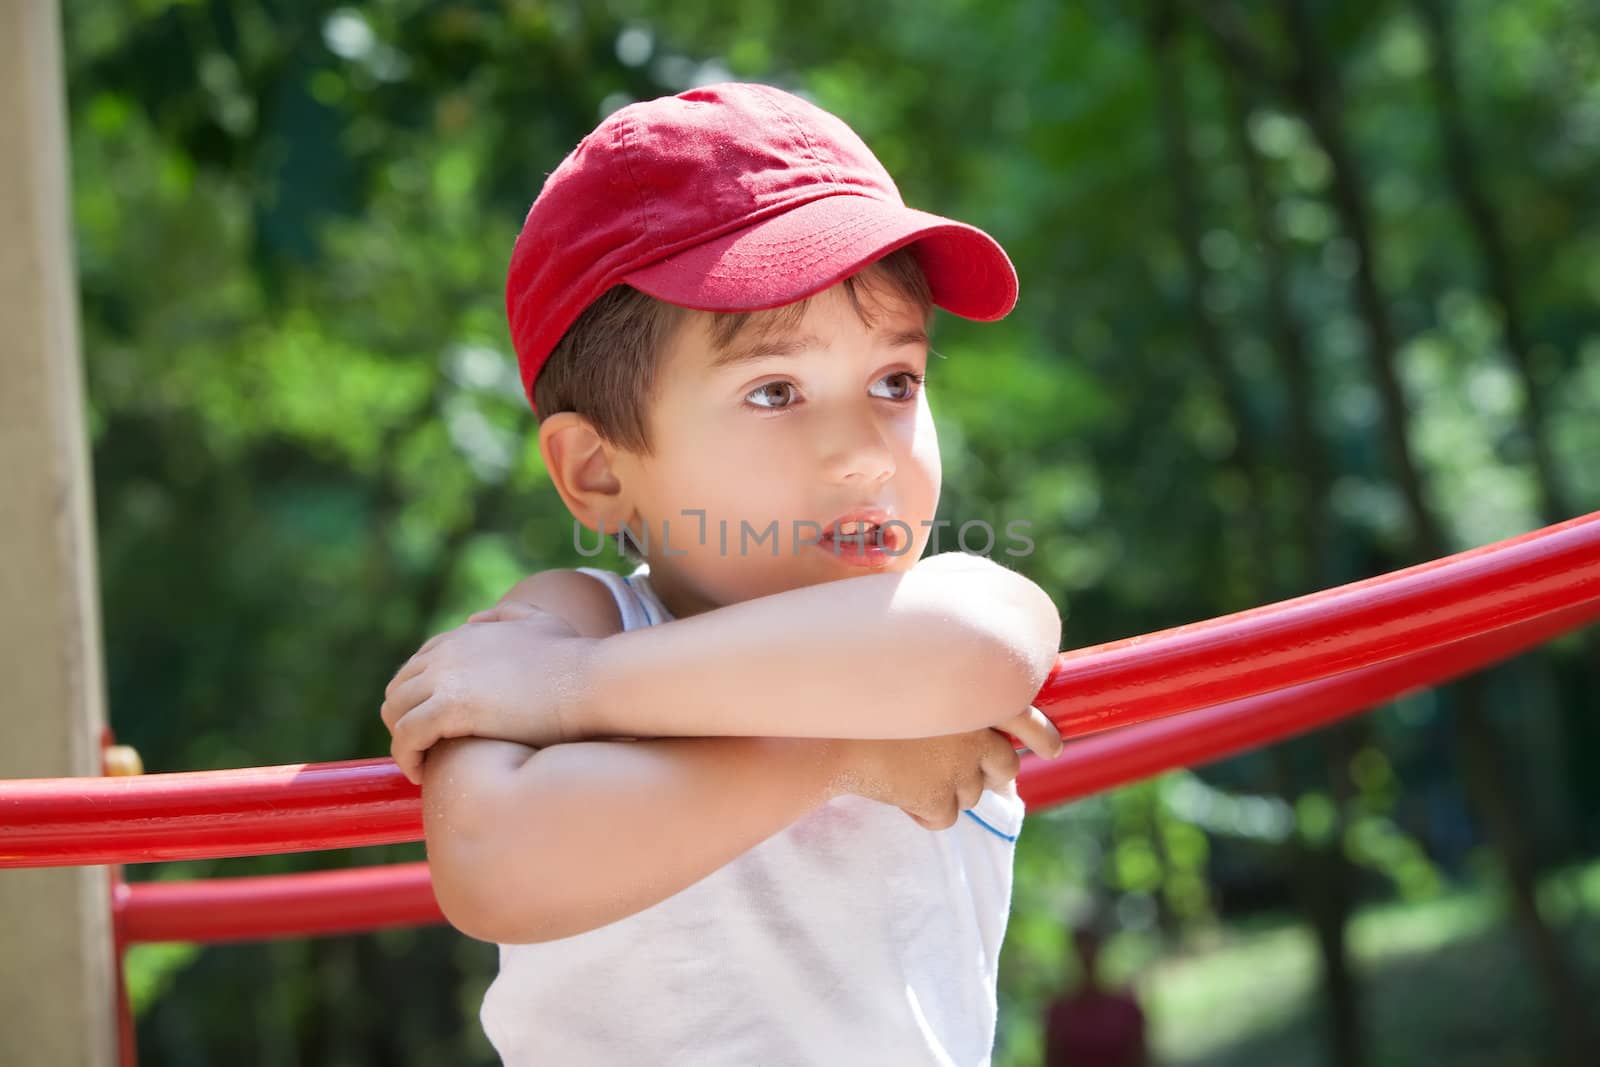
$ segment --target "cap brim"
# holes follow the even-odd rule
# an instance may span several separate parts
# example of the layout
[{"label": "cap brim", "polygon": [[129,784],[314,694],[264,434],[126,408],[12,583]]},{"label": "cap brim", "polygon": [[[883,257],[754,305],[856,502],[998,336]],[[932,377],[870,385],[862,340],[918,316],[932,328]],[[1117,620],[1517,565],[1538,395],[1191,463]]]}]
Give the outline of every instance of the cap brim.
[{"label": "cap brim", "polygon": [[829,288],[895,249],[914,243],[935,304],[956,315],[979,321],[999,320],[1015,306],[1018,290],[1015,268],[1000,245],[980,229],[944,217],[860,195],[842,194],[821,198],[682,251],[625,275],[621,280],[651,296],[686,308],[722,312],[764,310],[789,304]]}]

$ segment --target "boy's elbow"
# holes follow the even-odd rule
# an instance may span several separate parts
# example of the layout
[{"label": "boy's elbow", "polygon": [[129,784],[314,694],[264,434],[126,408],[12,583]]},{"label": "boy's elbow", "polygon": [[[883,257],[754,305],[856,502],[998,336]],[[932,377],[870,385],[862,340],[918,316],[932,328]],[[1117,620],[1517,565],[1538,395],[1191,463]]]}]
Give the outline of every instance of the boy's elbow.
[{"label": "boy's elbow", "polygon": [[497,867],[497,849],[491,833],[494,812],[481,810],[487,806],[482,798],[456,796],[450,803],[430,802],[425,781],[424,792],[428,864],[434,897],[447,922],[458,931],[474,939],[501,944],[505,921],[501,899],[506,894],[494,890],[504,879]]},{"label": "boy's elbow", "polygon": [[567,935],[563,932],[570,924],[563,920],[558,902],[549,898],[512,868],[505,853],[488,841],[436,843],[430,841],[428,858],[436,901],[449,924],[467,937],[496,944],[515,944],[543,942]]},{"label": "boy's elbow", "polygon": [[441,910],[451,926],[468,937],[496,944],[529,944],[553,941],[586,932],[600,925],[578,910],[520,886],[512,892],[503,881],[496,884],[457,885],[436,893]]},{"label": "boy's elbow", "polygon": [[[548,940],[557,935],[545,933],[546,919],[552,909],[542,896],[543,880],[526,876],[538,849],[538,840],[529,840],[527,820],[517,816],[517,795],[499,775],[510,769],[511,764],[449,767],[431,757],[424,769],[423,802],[428,861],[434,896],[445,918],[458,931],[477,940],[501,944]],[[480,771],[476,781],[463,785],[472,778],[468,771]]]},{"label": "boy's elbow", "polygon": [[562,839],[560,812],[546,810],[547,819],[529,818],[527,813],[547,808],[549,798],[531,797],[525,792],[483,785],[457,790],[432,790],[425,770],[424,809],[428,859],[435,898],[446,920],[458,931],[477,940],[499,944],[537,943],[567,937],[601,926],[579,880],[558,874],[570,867],[571,842]]},{"label": "boy's elbow", "polygon": [[[1049,613],[1026,606],[1004,626],[995,628],[988,633],[990,662],[1005,667],[990,674],[993,696],[999,706],[1014,708],[1018,712],[1035,701],[1059,658],[1060,622],[1051,604]],[[1040,592],[1040,598],[1049,606],[1049,599]]]},{"label": "boy's elbow", "polygon": [[964,566],[985,583],[987,610],[966,616],[972,628],[970,647],[981,657],[992,706],[1012,708],[1017,712],[1034,701],[1056,664],[1060,653],[1061,627],[1060,610],[1046,591],[1025,576],[985,557],[968,557],[952,566]]},{"label": "boy's elbow", "polygon": [[529,943],[550,940],[556,935],[548,933],[540,917],[542,910],[537,901],[524,894],[512,893],[488,880],[456,876],[445,863],[434,861],[430,858],[430,871],[433,877],[435,897],[447,922],[460,933],[477,940],[497,944]]},{"label": "boy's elbow", "polygon": [[1062,627],[1060,609],[1046,591],[1035,583],[1023,578],[1024,587],[1019,594],[1019,660],[1024,676],[1023,687],[1030,702],[1039,693],[1059,659],[1061,644]]},{"label": "boy's elbow", "polygon": [[435,899],[445,919],[453,928],[469,937],[486,942],[501,943],[501,920],[493,911],[492,902],[475,890],[470,872],[458,872],[439,855],[439,850],[429,847],[429,867]]}]

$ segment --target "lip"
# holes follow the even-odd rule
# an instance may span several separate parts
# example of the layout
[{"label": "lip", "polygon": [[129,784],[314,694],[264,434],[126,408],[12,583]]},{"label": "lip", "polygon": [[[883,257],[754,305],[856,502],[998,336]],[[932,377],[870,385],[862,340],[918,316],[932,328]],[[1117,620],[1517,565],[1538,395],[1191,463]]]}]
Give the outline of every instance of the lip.
[{"label": "lip", "polygon": [[[823,525],[822,535],[817,545],[837,559],[858,565],[876,565],[896,558],[896,553],[904,551],[905,531],[885,525],[895,518],[893,511],[879,507],[860,507],[840,515]],[[834,536],[842,525],[848,522],[870,523],[879,527],[884,543],[883,547],[863,543],[858,548],[858,535],[846,535],[842,541],[836,540]]]}]

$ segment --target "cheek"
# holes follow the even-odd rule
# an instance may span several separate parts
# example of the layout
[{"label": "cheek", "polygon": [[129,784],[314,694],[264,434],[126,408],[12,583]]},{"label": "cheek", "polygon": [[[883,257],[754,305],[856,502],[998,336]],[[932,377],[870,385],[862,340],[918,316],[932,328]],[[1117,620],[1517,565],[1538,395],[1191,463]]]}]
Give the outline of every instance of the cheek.
[{"label": "cheek", "polygon": [[924,404],[919,417],[911,450],[912,460],[920,473],[932,483],[935,496],[942,481],[942,464],[937,433],[931,414]]},{"label": "cheek", "polygon": [[780,445],[772,441],[757,443],[733,439],[703,446],[681,456],[677,489],[672,499],[691,502],[684,506],[706,510],[708,518],[770,518],[779,515],[786,499],[784,487],[794,484],[795,472],[788,464]]},{"label": "cheek", "polygon": [[926,471],[936,486],[942,479],[942,459],[939,449],[937,439],[930,435],[926,439],[919,441],[916,455],[920,466]]}]

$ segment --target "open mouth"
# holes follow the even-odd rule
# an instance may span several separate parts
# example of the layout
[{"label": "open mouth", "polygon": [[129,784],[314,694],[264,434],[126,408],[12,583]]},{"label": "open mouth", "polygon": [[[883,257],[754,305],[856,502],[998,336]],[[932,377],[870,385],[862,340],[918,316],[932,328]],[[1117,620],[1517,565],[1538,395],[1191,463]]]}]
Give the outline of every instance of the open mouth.
[{"label": "open mouth", "polygon": [[824,533],[821,542],[824,546],[834,547],[840,550],[893,550],[896,546],[896,534],[893,528],[870,522],[859,522],[853,521],[840,524]]}]

